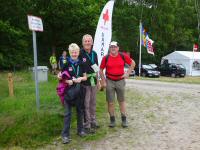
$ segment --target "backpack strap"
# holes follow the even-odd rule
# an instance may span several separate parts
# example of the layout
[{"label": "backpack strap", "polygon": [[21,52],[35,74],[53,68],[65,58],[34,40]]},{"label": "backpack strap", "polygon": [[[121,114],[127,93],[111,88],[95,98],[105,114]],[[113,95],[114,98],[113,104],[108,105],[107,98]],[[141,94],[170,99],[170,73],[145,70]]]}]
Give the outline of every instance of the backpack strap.
[{"label": "backpack strap", "polygon": [[[119,52],[120,55],[124,62],[125,65],[125,58],[123,53],[121,52]],[[109,54],[107,54],[106,57],[105,64],[107,65],[108,60],[109,56]]]},{"label": "backpack strap", "polygon": [[105,60],[106,58],[105,63],[106,67],[107,66],[107,62],[109,57],[109,54],[107,54]]},{"label": "backpack strap", "polygon": [[121,52],[119,52],[119,53],[122,58],[125,64],[125,58],[123,53]]}]

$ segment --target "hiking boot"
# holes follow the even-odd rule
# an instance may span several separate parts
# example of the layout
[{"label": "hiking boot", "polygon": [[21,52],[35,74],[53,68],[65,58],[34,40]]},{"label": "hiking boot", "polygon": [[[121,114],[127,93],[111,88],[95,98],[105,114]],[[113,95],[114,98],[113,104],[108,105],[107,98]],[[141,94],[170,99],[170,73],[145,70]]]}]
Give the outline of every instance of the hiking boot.
[{"label": "hiking boot", "polygon": [[95,130],[91,128],[84,128],[85,133],[88,134],[94,134],[95,132]]},{"label": "hiking boot", "polygon": [[100,128],[100,126],[99,125],[95,123],[91,123],[91,128],[96,129]]},{"label": "hiking boot", "polygon": [[116,124],[115,123],[115,117],[113,116],[110,117],[110,122],[109,127],[113,128],[113,126],[114,128]]},{"label": "hiking boot", "polygon": [[69,137],[62,137],[62,143],[64,144],[68,144],[70,141]]},{"label": "hiking boot", "polygon": [[78,132],[77,135],[79,135],[80,137],[84,137],[88,134],[86,132],[82,131],[80,132]]},{"label": "hiking boot", "polygon": [[128,126],[127,119],[126,121],[126,116],[123,116],[121,117],[122,121],[122,126],[123,128],[127,128]]}]

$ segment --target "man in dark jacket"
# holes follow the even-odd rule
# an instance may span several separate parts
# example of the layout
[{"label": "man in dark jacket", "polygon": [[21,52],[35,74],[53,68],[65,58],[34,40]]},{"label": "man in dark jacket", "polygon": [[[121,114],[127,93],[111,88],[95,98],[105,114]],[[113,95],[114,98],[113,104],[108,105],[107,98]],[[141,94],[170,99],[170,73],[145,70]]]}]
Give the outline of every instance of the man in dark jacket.
[{"label": "man in dark jacket", "polygon": [[98,82],[98,70],[99,72],[98,63],[98,58],[96,52],[92,50],[93,40],[92,36],[88,34],[87,34],[83,36],[82,41],[83,49],[81,50],[81,54],[80,58],[81,58],[85,66],[87,77],[87,81],[86,81],[83,83],[86,90],[85,96],[85,100],[84,104],[85,108],[85,125],[84,123],[85,131],[91,132],[91,127],[92,129],[100,127],[97,125],[96,116],[96,94]]}]

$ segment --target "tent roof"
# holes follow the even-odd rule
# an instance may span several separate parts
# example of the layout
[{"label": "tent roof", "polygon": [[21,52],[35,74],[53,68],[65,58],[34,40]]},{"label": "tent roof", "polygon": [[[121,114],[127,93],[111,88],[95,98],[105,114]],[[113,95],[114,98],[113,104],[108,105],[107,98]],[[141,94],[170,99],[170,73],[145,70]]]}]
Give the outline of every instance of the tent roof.
[{"label": "tent roof", "polygon": [[200,59],[200,52],[185,51],[175,51],[163,57],[163,59],[171,58],[172,59]]}]

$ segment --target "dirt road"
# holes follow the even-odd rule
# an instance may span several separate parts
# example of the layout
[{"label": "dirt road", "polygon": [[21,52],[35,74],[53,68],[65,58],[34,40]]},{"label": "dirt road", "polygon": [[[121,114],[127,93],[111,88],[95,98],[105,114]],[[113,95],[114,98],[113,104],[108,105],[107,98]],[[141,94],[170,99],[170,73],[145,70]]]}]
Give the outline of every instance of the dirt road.
[{"label": "dirt road", "polygon": [[187,84],[169,83],[150,81],[127,80],[126,84],[127,88],[127,108],[129,125],[129,129],[124,129],[120,127],[120,116],[118,113],[118,126],[116,127],[118,131],[112,134],[108,135],[103,139],[99,141],[92,142],[85,144],[83,149],[88,150],[200,150],[200,85]]}]

